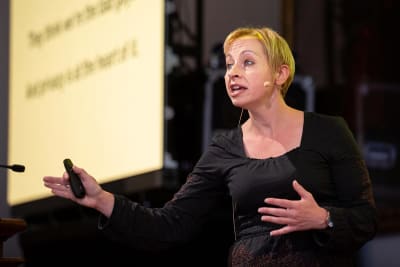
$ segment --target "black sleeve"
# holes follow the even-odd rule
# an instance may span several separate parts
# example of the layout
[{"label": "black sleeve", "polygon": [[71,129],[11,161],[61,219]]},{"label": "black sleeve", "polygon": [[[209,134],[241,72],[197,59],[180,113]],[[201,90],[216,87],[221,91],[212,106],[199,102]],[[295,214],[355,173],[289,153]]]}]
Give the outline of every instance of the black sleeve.
[{"label": "black sleeve", "polygon": [[320,231],[316,231],[314,236],[317,243],[322,247],[328,249],[345,251],[350,252],[358,249],[368,241],[372,239],[376,233],[377,229],[377,216],[369,174],[361,153],[352,133],[343,119],[339,117],[332,120],[332,125],[327,142],[330,146],[327,158],[330,166],[331,175],[336,192],[337,198],[332,204],[326,207],[330,212],[335,227]]},{"label": "black sleeve", "polygon": [[217,170],[216,166],[203,167],[211,162],[217,162],[209,158],[211,154],[207,152],[197,164],[192,173],[188,175],[187,181],[182,186],[172,199],[165,204],[162,208],[147,208],[122,196],[116,195],[113,211],[111,215],[108,219],[100,215],[99,224],[99,229],[109,238],[116,241],[127,243],[136,248],[147,250],[155,250],[166,249],[176,245],[184,243],[188,241],[203,228],[202,227],[212,212],[218,209],[221,202],[225,198],[227,194],[225,185]]}]

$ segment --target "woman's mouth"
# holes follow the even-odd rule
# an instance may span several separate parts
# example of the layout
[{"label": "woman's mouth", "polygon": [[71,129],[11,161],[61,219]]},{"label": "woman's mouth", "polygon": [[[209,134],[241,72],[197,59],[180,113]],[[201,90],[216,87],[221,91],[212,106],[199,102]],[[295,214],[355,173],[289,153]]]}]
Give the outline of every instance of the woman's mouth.
[{"label": "woman's mouth", "polygon": [[232,97],[233,96],[234,96],[238,94],[242,91],[248,88],[245,87],[237,84],[232,85],[230,87]]}]

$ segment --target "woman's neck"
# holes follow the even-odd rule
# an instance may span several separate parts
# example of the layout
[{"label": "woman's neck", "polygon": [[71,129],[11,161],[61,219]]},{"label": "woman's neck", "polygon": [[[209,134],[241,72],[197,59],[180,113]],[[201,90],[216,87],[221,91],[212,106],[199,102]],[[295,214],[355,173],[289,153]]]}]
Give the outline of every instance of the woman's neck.
[{"label": "woman's neck", "polygon": [[253,134],[267,136],[272,138],[282,129],[288,128],[288,125],[293,125],[293,120],[297,120],[302,113],[300,110],[297,110],[289,106],[284,102],[278,105],[272,106],[265,108],[261,108],[258,110],[249,111],[249,118],[243,125],[243,130],[250,132]]}]

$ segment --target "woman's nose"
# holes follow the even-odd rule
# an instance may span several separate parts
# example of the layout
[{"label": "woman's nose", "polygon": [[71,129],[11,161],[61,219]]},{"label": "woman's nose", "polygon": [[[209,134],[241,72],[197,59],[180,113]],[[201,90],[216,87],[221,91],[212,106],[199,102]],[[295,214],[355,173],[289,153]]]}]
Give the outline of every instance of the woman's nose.
[{"label": "woman's nose", "polygon": [[239,77],[240,73],[240,71],[238,67],[236,66],[238,65],[232,65],[230,69],[229,68],[227,72],[228,74],[228,75],[230,78]]}]

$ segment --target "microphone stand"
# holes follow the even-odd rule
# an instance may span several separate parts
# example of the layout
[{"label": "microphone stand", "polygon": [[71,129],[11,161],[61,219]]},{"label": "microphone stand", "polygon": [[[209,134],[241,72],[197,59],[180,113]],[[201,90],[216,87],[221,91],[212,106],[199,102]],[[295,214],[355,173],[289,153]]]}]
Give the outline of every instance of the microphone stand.
[{"label": "microphone stand", "polygon": [[[4,218],[0,217],[0,267],[4,267],[19,266],[25,262],[25,259],[20,257],[5,257],[3,249],[4,247],[4,242],[8,240],[10,237],[15,235],[27,229],[27,223],[24,219],[20,218]],[[16,172],[25,172],[25,166],[17,164],[9,165],[4,165],[0,164],[0,168],[7,168],[12,170]]]}]

